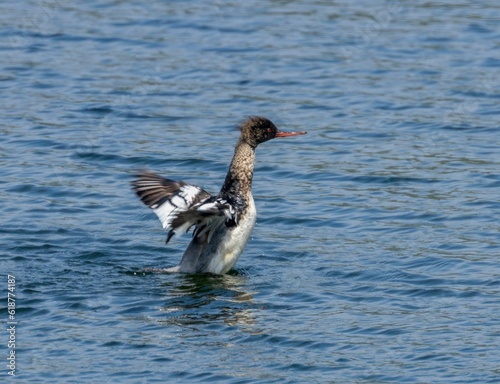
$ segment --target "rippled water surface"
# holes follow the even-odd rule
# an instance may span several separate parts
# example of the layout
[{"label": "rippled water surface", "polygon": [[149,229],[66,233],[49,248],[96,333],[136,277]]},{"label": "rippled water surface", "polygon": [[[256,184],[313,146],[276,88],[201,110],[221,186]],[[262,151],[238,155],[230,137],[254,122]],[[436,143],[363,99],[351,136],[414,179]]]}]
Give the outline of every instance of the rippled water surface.
[{"label": "rippled water surface", "polygon": [[[0,187],[1,205],[0,322],[1,382],[8,381],[7,274],[16,280],[16,383],[206,383],[360,383],[364,382],[437,383],[499,383],[500,314],[500,79],[500,5],[495,1],[360,1],[114,1],[64,2],[51,0],[10,2],[0,14]],[[133,172],[145,168],[219,192],[238,134],[233,128],[245,115],[267,115],[283,130],[307,130],[309,135],[267,142],[258,148],[253,190],[259,217],[249,245],[230,275],[220,276],[146,273],[147,269],[177,265],[190,236],[164,245],[165,235],[156,216],[136,199],[129,186]]]}]

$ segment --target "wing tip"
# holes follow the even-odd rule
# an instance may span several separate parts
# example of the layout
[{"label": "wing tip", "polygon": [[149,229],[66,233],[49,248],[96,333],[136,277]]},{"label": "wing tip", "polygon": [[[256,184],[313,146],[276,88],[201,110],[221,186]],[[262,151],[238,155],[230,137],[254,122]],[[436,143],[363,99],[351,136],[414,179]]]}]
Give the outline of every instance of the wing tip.
[{"label": "wing tip", "polygon": [[168,244],[170,240],[176,233],[172,228],[168,233],[165,243],[166,244]]}]

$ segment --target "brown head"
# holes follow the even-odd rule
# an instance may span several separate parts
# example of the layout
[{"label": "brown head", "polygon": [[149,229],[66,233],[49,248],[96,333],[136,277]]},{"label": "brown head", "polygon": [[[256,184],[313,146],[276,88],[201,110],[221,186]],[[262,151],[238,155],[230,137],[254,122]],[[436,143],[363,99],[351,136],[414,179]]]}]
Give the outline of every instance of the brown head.
[{"label": "brown head", "polygon": [[259,144],[277,137],[283,137],[301,135],[308,133],[306,132],[288,132],[280,131],[271,120],[260,116],[250,116],[240,125],[241,135],[240,141],[242,140],[254,148]]}]

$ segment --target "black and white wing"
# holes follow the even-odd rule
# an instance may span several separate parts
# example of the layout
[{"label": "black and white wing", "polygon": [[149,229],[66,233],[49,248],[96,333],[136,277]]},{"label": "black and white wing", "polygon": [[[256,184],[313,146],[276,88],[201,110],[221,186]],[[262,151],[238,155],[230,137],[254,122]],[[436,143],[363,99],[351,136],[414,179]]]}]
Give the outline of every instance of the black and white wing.
[{"label": "black and white wing", "polygon": [[133,189],[142,201],[156,213],[165,229],[169,230],[166,243],[176,234],[187,232],[192,226],[196,227],[193,236],[208,234],[208,242],[215,230],[224,223],[228,226],[237,225],[238,217],[233,207],[227,201],[211,195],[199,187],[182,182],[164,178],[152,172],[144,172],[136,176],[138,179],[132,182]]}]

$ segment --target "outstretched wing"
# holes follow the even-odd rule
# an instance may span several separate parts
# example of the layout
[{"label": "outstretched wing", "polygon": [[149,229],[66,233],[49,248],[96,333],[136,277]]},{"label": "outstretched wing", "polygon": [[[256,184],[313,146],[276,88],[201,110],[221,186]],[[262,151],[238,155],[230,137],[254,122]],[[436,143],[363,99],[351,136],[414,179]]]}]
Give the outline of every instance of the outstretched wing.
[{"label": "outstretched wing", "polygon": [[156,213],[165,229],[169,230],[166,242],[168,242],[174,234],[187,232],[192,226],[196,226],[193,236],[208,235],[209,242],[214,230],[224,223],[229,226],[237,224],[237,216],[234,209],[227,201],[211,195],[199,187],[182,182],[164,178],[152,172],[144,172],[136,176],[137,180],[132,182],[133,188],[143,203],[152,209]]}]

